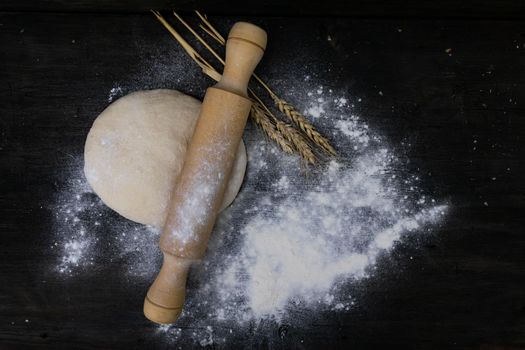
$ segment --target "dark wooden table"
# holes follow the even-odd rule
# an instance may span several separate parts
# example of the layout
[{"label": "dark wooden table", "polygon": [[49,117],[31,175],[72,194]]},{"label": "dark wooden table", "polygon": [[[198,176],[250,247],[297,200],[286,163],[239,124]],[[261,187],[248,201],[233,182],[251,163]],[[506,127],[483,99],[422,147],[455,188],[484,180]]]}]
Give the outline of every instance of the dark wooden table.
[{"label": "dark wooden table", "polygon": [[[355,17],[270,17],[271,13],[291,15],[274,1],[266,17],[213,17],[224,28],[239,18],[252,20],[267,29],[272,42],[259,71],[271,79],[301,79],[304,72],[289,70],[295,57],[308,66],[316,66],[319,84],[348,89],[363,97],[363,116],[372,127],[382,130],[393,144],[410,143],[406,156],[412,168],[425,172],[424,189],[438,198],[447,199],[451,207],[446,223],[422,241],[401,243],[391,255],[381,260],[377,274],[352,290],[359,303],[351,312],[329,316],[307,328],[289,328],[284,338],[277,325],[269,334],[249,333],[224,348],[289,348],[512,349],[525,348],[525,27],[522,2],[467,2],[454,13],[455,3],[443,1],[444,9],[426,2],[412,10],[405,4],[406,16],[397,8],[388,19],[392,5],[375,8],[356,1]],[[89,1],[69,3],[34,1],[33,7],[8,0],[0,8],[0,235],[0,348],[152,348],[191,347],[196,344],[183,341],[173,344],[154,335],[154,326],[142,317],[141,308],[146,284],[131,285],[120,278],[110,262],[106,268],[72,279],[58,278],[50,269],[60,257],[48,248],[52,237],[53,210],[47,204],[68,182],[61,174],[70,170],[70,158],[81,156],[85,137],[95,117],[107,106],[108,92],[118,82],[129,89],[174,88],[201,98],[210,81],[202,78],[197,68],[189,63],[176,43],[148,12],[136,12],[148,6],[134,2],[130,12],[122,5],[89,7]],[[196,79],[178,81],[172,62],[186,61],[189,74]],[[339,3],[340,15],[352,16],[352,6]],[[308,14],[323,13],[310,6],[303,7]],[[308,56],[302,55],[302,47],[308,47]],[[405,264],[411,255],[416,263]]]}]

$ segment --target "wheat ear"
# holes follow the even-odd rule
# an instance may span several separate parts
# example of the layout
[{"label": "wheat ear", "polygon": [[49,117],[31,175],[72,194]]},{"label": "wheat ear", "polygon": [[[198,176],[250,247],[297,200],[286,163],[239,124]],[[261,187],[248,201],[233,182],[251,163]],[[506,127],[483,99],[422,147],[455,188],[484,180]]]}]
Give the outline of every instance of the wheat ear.
[{"label": "wheat ear", "polygon": [[284,139],[302,158],[312,165],[316,163],[317,159],[315,156],[310,144],[307,141],[302,134],[291,125],[279,120],[269,109],[259,97],[250,90],[256,104],[262,108],[260,112],[266,115],[271,122],[280,138]]},{"label": "wheat ear", "polygon": [[274,94],[271,94],[272,99],[279,110],[298,126],[307,136],[307,137],[321,148],[327,153],[333,156],[336,156],[336,151],[327,139],[318,132],[308,120],[291,105],[284,100],[280,98]]},{"label": "wheat ear", "polygon": [[259,126],[268,137],[276,143],[285,153],[293,154],[294,152],[292,145],[275,126],[270,119],[264,112],[263,108],[259,105],[258,101],[253,103],[250,113],[250,116],[254,123]]},{"label": "wheat ear", "polygon": [[293,144],[294,147],[304,160],[311,164],[315,164],[317,160],[310,146],[301,133],[291,125],[286,123],[282,121],[277,121],[276,127],[289,142]]}]

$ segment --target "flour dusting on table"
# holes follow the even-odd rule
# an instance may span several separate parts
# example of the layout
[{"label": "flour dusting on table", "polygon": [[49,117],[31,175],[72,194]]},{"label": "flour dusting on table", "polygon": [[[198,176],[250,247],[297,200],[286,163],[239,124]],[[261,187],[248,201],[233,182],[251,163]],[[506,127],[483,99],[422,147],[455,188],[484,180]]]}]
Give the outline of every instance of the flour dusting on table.
[{"label": "flour dusting on table", "polygon": [[67,181],[68,185],[60,194],[54,206],[55,217],[54,219],[56,235],[50,245],[50,249],[55,250],[60,249],[61,256],[56,269],[60,274],[73,274],[76,269],[82,268],[93,264],[92,250],[98,239],[89,229],[89,225],[86,225],[86,219],[90,221],[92,225],[99,225],[97,217],[101,215],[97,210],[97,203],[99,207],[101,205],[95,201],[86,200],[84,194],[92,192],[85,180],[81,176],[81,171],[78,171],[77,176]]},{"label": "flour dusting on table", "polygon": [[[188,282],[187,301],[181,319],[173,326],[158,326],[156,334],[175,340],[187,336],[201,346],[225,342],[255,329],[259,332],[275,332],[275,326],[285,323],[301,327],[308,316],[314,317],[319,311],[350,312],[354,303],[360,303],[352,295],[352,284],[367,275],[373,278],[379,256],[386,254],[406,235],[424,234],[441,221],[448,209],[447,203],[438,203],[419,189],[419,174],[408,174],[386,140],[368,126],[361,117],[355,115],[352,98],[320,86],[311,86],[303,101],[297,104],[329,137],[342,157],[328,162],[321,168],[307,171],[296,157],[286,155],[266,140],[258,130],[248,130],[245,136],[249,161],[244,185],[235,202],[219,216],[205,259],[192,269]],[[146,285],[154,279],[161,263],[157,242],[159,235],[158,229],[132,223],[114,214],[91,192],[82,176],[80,164],[69,185],[57,197],[56,235],[50,245],[58,252],[57,271],[68,279],[87,272],[94,266],[112,258],[120,262],[130,284],[140,281]]]}]

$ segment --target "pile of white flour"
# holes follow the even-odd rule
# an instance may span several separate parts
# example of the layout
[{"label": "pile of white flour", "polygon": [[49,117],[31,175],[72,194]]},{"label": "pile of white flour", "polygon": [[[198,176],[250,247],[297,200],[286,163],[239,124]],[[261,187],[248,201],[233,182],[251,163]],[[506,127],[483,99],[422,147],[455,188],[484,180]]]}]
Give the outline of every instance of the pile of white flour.
[{"label": "pile of white flour", "polygon": [[[298,104],[327,135],[344,158],[329,161],[321,168],[308,171],[296,157],[286,156],[256,130],[249,131],[245,138],[249,160],[245,183],[236,201],[219,217],[205,260],[191,272],[185,310],[176,325],[159,327],[158,334],[173,339],[189,337],[202,346],[226,341],[245,332],[248,326],[258,325],[263,331],[268,324],[286,323],[301,326],[296,315],[314,314],[318,311],[351,312],[353,302],[350,282],[372,275],[379,255],[387,253],[406,235],[424,234],[441,221],[447,210],[447,204],[438,203],[419,189],[419,174],[408,174],[387,143],[360,118],[352,113],[355,109],[350,97],[313,85],[303,105]],[[124,261],[123,266],[131,281],[141,278],[152,282],[159,267],[158,232],[154,229],[131,223],[110,213],[85,184],[79,161],[77,173],[72,175],[71,186],[61,193],[56,204],[56,234],[50,245],[61,253],[55,270],[66,278],[73,278],[91,267],[115,256]],[[102,245],[109,246],[114,255],[106,256],[96,248]]]}]

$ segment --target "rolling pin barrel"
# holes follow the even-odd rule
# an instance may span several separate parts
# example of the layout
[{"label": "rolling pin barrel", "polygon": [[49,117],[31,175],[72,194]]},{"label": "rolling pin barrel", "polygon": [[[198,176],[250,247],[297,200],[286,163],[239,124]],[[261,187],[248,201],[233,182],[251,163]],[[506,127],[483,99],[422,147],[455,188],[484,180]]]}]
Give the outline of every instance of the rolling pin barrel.
[{"label": "rolling pin barrel", "polygon": [[170,207],[160,240],[159,245],[164,255],[164,260],[159,274],[147,293],[144,304],[144,313],[148,319],[158,323],[174,323],[182,311],[185,295],[186,278],[191,264],[203,256],[220,207],[251,106],[251,102],[247,97],[247,85],[256,66],[262,57],[266,44],[266,33],[258,27],[244,22],[238,22],[232,28],[227,39],[225,67],[220,81],[215,86],[208,89],[203,102],[201,112],[186,154],[184,165],[176,181],[171,198]]}]

